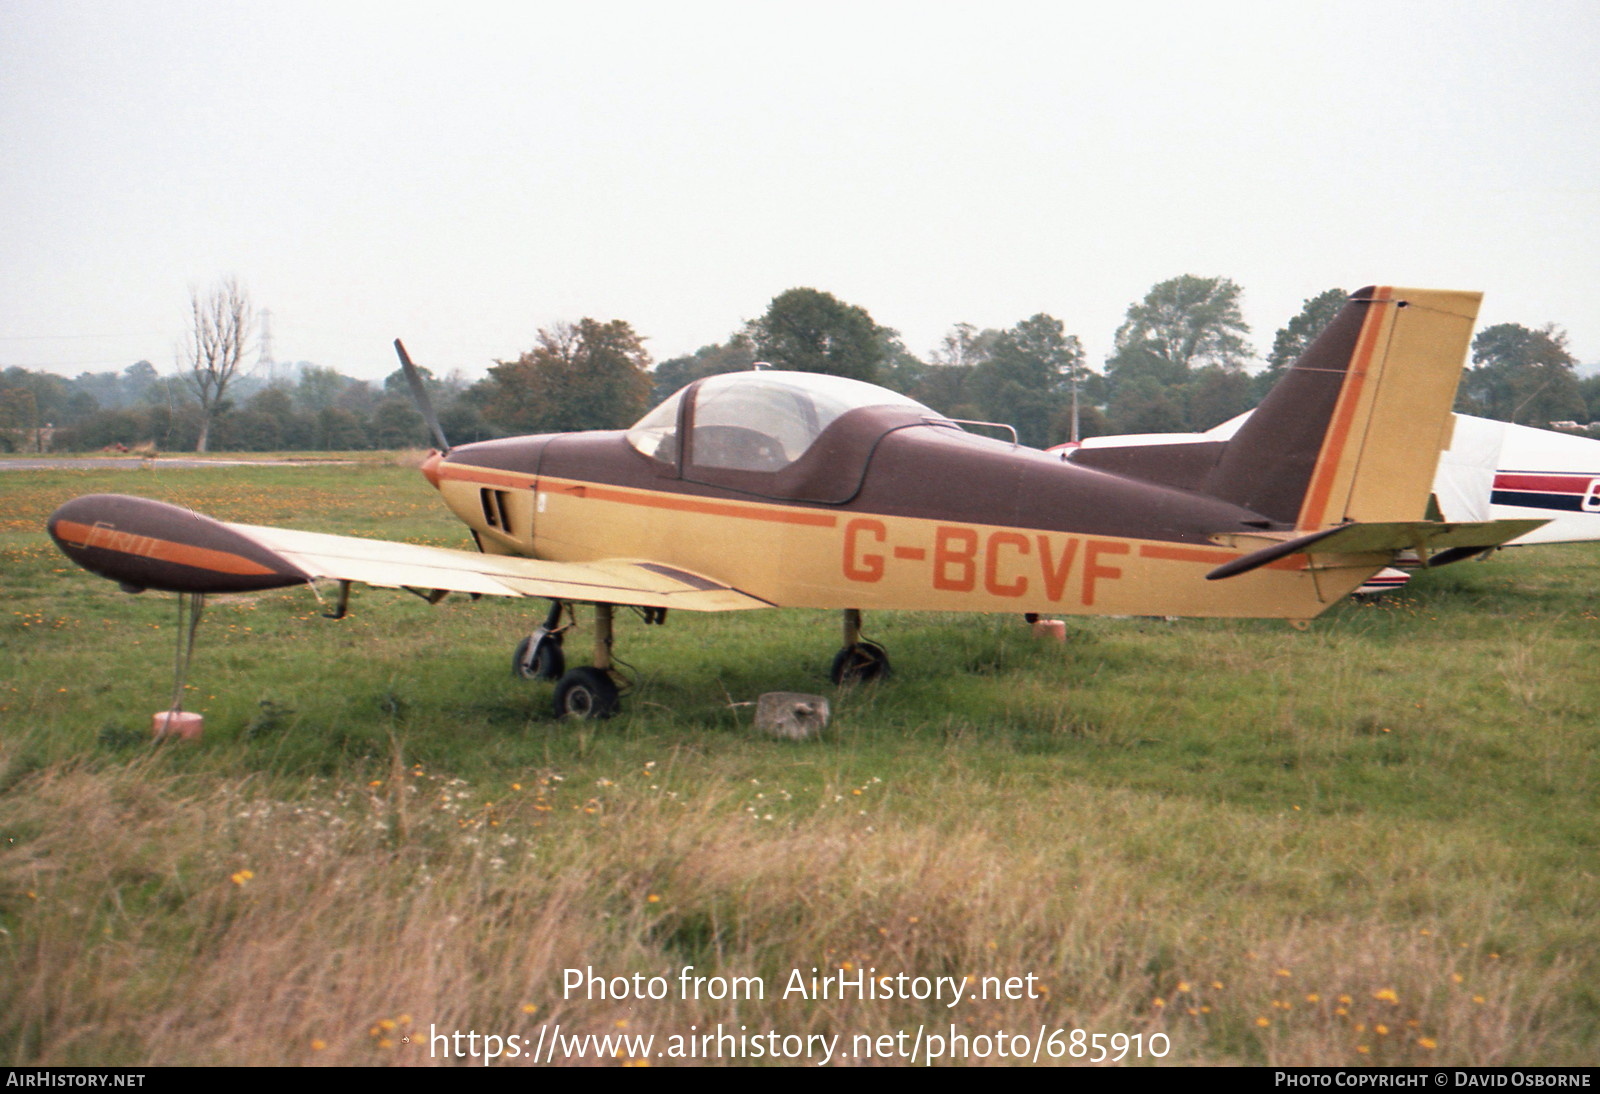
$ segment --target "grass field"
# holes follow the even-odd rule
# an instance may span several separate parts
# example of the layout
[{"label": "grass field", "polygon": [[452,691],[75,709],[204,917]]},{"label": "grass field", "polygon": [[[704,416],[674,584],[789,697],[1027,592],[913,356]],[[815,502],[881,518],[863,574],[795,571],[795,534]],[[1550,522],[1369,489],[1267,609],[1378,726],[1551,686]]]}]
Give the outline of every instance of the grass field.
[{"label": "grass field", "polygon": [[[1108,1047],[1133,1064],[1589,1064],[1600,1051],[1595,634],[1600,547],[1531,548],[1429,574],[1380,605],[1341,604],[1303,632],[1270,622],[1068,620],[1066,646],[1035,641],[1015,617],[870,615],[869,634],[891,650],[897,674],[885,684],[835,694],[823,681],[839,635],[829,612],[675,615],[664,628],[619,615],[618,651],[634,677],[622,717],[597,725],[550,719],[550,687],[512,678],[509,653],[542,612],[541,602],[424,602],[397,592],[357,591],[350,619],[329,621],[306,590],[214,600],[201,627],[185,705],[206,715],[202,742],[151,746],[150,717],[172,694],[176,598],[127,595],[71,566],[41,531],[54,506],[84,492],[138,492],[229,519],[466,546],[426,482],[399,461],[369,460],[351,467],[0,473],[0,1062],[12,1064],[422,1064],[443,1062],[429,1031],[529,1039],[594,1036],[656,1039],[569,1044],[573,1062],[670,1064],[721,1027],[728,1052],[834,1051],[833,1062],[865,1063],[942,1038],[955,1062],[1010,1063],[1019,1051],[1073,1064]],[[753,735],[749,703],[767,690],[828,691],[836,718],[821,742],[776,742]],[[861,971],[966,984],[963,1000],[836,997]],[[659,981],[662,999],[596,998],[564,989],[566,969]],[[786,991],[814,973],[835,986],[826,1000]],[[735,979],[762,998],[709,998]]]}]

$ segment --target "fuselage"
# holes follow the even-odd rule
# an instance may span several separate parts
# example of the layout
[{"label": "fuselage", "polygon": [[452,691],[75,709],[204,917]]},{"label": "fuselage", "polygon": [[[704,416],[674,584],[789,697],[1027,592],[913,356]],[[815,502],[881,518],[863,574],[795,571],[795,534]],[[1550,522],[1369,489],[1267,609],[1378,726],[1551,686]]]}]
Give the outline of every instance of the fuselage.
[{"label": "fuselage", "polygon": [[635,431],[540,435],[463,446],[432,465],[429,472],[454,512],[472,528],[484,550],[574,563],[613,559],[665,560],[777,605],[797,607],[1310,618],[1372,571],[1308,570],[1304,558],[1291,558],[1227,582],[1207,582],[1204,574],[1246,551],[1219,545],[1217,537],[1282,529],[1255,512],[1196,492],[1064,463],[1053,455],[964,431],[916,404],[862,405],[839,414],[800,451],[754,428],[695,424],[693,391],[680,411],[673,443],[641,443]]}]

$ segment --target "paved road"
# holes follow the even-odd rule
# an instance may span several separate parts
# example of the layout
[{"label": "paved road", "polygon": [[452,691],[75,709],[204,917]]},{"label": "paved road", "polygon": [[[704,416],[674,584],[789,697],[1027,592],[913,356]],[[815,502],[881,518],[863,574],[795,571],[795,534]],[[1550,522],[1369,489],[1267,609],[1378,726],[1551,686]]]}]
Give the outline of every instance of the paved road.
[{"label": "paved road", "polygon": [[0,471],[13,470],[97,470],[120,469],[129,470],[152,469],[161,470],[237,466],[310,466],[351,464],[357,461],[332,459],[306,460],[246,460],[219,458],[179,457],[159,457],[149,460],[139,457],[92,457],[70,458],[35,457],[2,457],[0,461]]}]

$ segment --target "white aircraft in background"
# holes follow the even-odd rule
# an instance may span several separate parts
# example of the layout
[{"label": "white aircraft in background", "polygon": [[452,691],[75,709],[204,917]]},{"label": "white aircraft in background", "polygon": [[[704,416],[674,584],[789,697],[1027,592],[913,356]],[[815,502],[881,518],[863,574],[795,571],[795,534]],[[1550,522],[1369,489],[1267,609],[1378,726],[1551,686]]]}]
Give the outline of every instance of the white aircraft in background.
[{"label": "white aircraft in background", "polygon": [[[1446,522],[1538,518],[1548,522],[1505,543],[1505,547],[1600,540],[1600,441],[1574,434],[1455,414],[1451,444],[1441,454],[1431,491],[1439,512],[1431,515]],[[1166,449],[1166,459],[1176,455],[1169,446],[1219,444],[1227,441],[1250,416],[1248,412],[1202,433],[1129,435],[1091,438],[1077,444],[1052,447],[1066,461],[1091,466],[1108,466],[1139,457],[1128,449]],[[1384,569],[1356,591],[1359,596],[1393,589],[1405,584],[1409,576],[1398,568]],[[1435,566],[1487,553],[1487,551],[1440,552],[1428,562]]]}]

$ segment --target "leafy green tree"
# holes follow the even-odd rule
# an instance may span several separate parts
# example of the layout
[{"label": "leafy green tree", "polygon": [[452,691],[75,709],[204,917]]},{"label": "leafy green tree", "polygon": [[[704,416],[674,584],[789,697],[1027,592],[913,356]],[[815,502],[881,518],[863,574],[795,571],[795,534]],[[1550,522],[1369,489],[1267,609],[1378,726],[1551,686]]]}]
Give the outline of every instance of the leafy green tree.
[{"label": "leafy green tree", "polygon": [[1331,288],[1315,297],[1305,300],[1300,312],[1276,332],[1266,367],[1256,378],[1255,385],[1257,397],[1263,396],[1286,368],[1299,358],[1316,338],[1332,321],[1349,300],[1349,293],[1339,288]]},{"label": "leafy green tree", "polygon": [[312,413],[318,413],[336,405],[340,397],[353,382],[334,369],[312,365],[301,370],[294,391],[295,401],[301,410]]},{"label": "leafy green tree", "polygon": [[951,328],[930,356],[931,363],[942,367],[973,368],[987,361],[1000,334],[998,330],[988,328],[981,331],[972,324],[963,322]]},{"label": "leafy green tree", "polygon": [[406,400],[398,398],[388,398],[380,404],[371,421],[369,436],[376,448],[393,449],[421,446],[429,443],[429,432],[420,413]]},{"label": "leafy green tree", "polygon": [[1163,383],[1153,375],[1146,374],[1124,378],[1118,385],[1116,395],[1108,404],[1107,419],[1112,434],[1184,432],[1190,429],[1187,412],[1181,400],[1183,392],[1181,387]]},{"label": "leafy green tree", "polygon": [[69,382],[63,378],[50,373],[36,372],[12,365],[0,375],[0,388],[25,390],[32,395],[35,420],[25,428],[52,425],[63,425],[70,421],[72,410],[71,404],[73,392]]},{"label": "leafy green tree", "polygon": [[1542,426],[1556,420],[1571,420],[1588,414],[1575,370],[1576,360],[1568,349],[1567,333],[1551,323],[1537,330],[1507,322],[1480,330],[1472,342],[1472,366],[1464,373],[1456,409],[1483,417]]},{"label": "leafy green tree", "polygon": [[1184,275],[1155,285],[1140,303],[1131,305],[1114,341],[1118,355],[1135,349],[1170,365],[1182,376],[1192,368],[1208,365],[1240,370],[1253,353],[1245,337],[1250,332],[1240,309],[1241,288],[1230,279]]},{"label": "leafy green tree", "polygon": [[[417,371],[429,398],[437,404],[442,400],[451,397],[465,386],[458,370],[446,379],[441,379],[428,367],[417,365]],[[384,378],[383,388],[385,396],[412,400],[412,389],[403,369],[396,369]]]},{"label": "leafy green tree", "polygon": [[122,376],[113,370],[99,373],[81,372],[71,383],[73,399],[86,398],[92,400],[94,409],[114,409],[124,406]]},{"label": "leafy green tree", "polygon": [[1592,375],[1582,378],[1579,382],[1579,393],[1584,402],[1586,410],[1584,419],[1594,427],[1595,423],[1600,423],[1600,375]]},{"label": "leafy green tree", "polygon": [[1184,390],[1188,401],[1187,420],[1191,429],[1198,431],[1207,430],[1252,408],[1257,402],[1251,377],[1245,373],[1216,366],[1207,366],[1196,371]]},{"label": "leafy green tree", "polygon": [[925,381],[930,365],[919,358],[905,346],[898,331],[884,327],[878,327],[878,335],[882,355],[875,382],[887,388],[916,398],[915,393]]},{"label": "leafy green tree", "polygon": [[366,430],[357,416],[349,410],[338,406],[327,406],[316,413],[312,445],[319,450],[330,451],[353,450],[367,448],[369,443]]},{"label": "leafy green tree", "polygon": [[979,330],[971,323],[957,323],[945,336],[938,347],[932,351],[916,385],[911,388],[898,388],[919,401],[951,417],[963,419],[982,418],[974,376],[978,367],[987,361],[1001,332],[993,329]]},{"label": "leafy green tree", "polygon": [[653,374],[652,404],[660,402],[691,382],[709,376],[752,369],[757,359],[753,342],[746,334],[734,334],[726,343],[716,343],[703,346],[692,354],[669,359],[656,365]]},{"label": "leafy green tree", "polygon": [[148,414],[135,410],[109,410],[97,413],[73,428],[63,444],[61,438],[56,438],[56,444],[76,450],[91,451],[120,445],[129,447],[149,439]]},{"label": "leafy green tree", "polygon": [[164,395],[161,386],[161,376],[149,360],[141,360],[123,370],[123,385],[126,398],[124,402],[145,402],[156,401]]},{"label": "leafy green tree", "polygon": [[521,432],[545,432],[622,428],[632,423],[647,409],[651,388],[650,357],[628,322],[617,320],[602,322],[587,317],[575,326],[564,323],[539,332],[538,345],[515,361],[498,363],[481,384],[485,419],[496,425]]},{"label": "leafy green tree", "polygon": [[270,386],[257,391],[240,410],[220,424],[227,427],[219,431],[221,447],[257,451],[294,450],[314,445],[314,425],[309,416],[296,412],[289,389],[279,386]]},{"label": "leafy green tree", "polygon": [[864,309],[842,302],[830,294],[811,288],[794,288],[774,298],[765,314],[746,326],[759,358],[783,369],[832,374],[873,382],[886,351],[877,325]]},{"label": "leafy green tree", "polygon": [[40,424],[37,405],[34,393],[29,389],[22,387],[0,387],[0,429],[15,430],[32,430]]},{"label": "leafy green tree", "polygon": [[1198,429],[1193,412],[1203,406],[1208,416],[1227,402],[1216,397],[1238,385],[1221,383],[1211,370],[1244,376],[1243,368],[1252,353],[1245,336],[1250,332],[1240,309],[1241,288],[1230,279],[1185,275],[1155,285],[1141,302],[1129,306],[1126,320],[1116,334],[1114,351],[1106,364],[1107,421],[1117,432],[1149,432]]},{"label": "leafy green tree", "polygon": [[986,360],[974,367],[974,382],[983,419],[1010,423],[1016,428],[1020,442],[1037,448],[1066,437],[1051,436],[1058,413],[1068,404],[1072,380],[1081,378],[1084,356],[1078,337],[1066,334],[1062,320],[1042,313],[1021,321],[995,338]]}]

